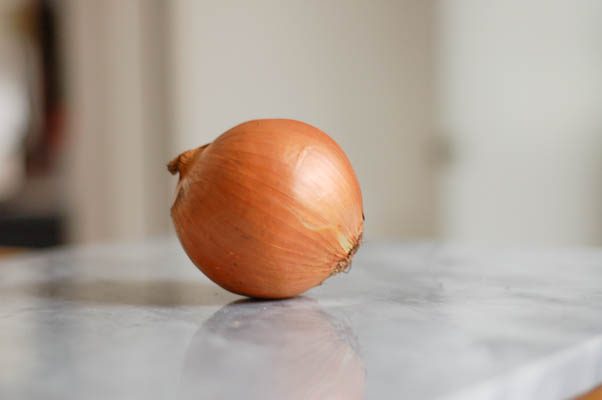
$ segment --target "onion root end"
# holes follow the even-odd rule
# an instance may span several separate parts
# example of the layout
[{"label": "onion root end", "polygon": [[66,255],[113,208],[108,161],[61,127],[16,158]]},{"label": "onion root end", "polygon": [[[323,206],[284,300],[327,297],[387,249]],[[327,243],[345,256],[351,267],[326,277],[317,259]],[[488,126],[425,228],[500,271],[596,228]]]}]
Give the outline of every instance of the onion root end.
[{"label": "onion root end", "polygon": [[334,269],[330,275],[331,276],[335,275],[339,273],[343,272],[347,273],[351,269],[352,259],[355,254],[361,245],[363,233],[360,233],[353,246],[344,258],[337,263]]}]

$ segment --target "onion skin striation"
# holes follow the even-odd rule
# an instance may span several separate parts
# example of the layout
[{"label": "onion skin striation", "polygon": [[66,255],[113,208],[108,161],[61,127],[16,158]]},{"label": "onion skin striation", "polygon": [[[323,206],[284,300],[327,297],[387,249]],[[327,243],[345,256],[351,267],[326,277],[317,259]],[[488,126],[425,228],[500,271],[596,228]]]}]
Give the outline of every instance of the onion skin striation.
[{"label": "onion skin striation", "polygon": [[257,298],[286,298],[295,296],[321,283],[329,277],[348,268],[361,240],[364,219],[361,190],[350,163],[343,151],[330,137],[315,127],[299,121],[284,119],[266,119],[246,122],[227,131],[210,144],[183,153],[167,165],[172,174],[180,173],[171,214],[178,237],[188,256],[201,271],[217,284],[234,293]]}]

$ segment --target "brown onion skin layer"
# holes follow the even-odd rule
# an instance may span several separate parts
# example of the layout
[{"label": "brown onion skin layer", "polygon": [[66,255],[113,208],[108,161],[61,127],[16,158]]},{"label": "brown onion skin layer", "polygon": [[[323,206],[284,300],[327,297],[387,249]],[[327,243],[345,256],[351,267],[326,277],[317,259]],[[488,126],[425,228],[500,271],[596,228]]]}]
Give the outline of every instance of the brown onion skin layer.
[{"label": "brown onion skin layer", "polygon": [[179,172],[180,177],[171,214],[181,244],[192,261],[208,277],[226,290],[249,297],[274,299],[293,297],[321,283],[330,276],[347,268],[360,242],[363,229],[363,207],[360,187],[350,163],[343,151],[330,137],[315,127],[299,121],[284,119],[264,119],[245,122],[227,131],[210,144],[184,153],[167,166],[172,173]]}]

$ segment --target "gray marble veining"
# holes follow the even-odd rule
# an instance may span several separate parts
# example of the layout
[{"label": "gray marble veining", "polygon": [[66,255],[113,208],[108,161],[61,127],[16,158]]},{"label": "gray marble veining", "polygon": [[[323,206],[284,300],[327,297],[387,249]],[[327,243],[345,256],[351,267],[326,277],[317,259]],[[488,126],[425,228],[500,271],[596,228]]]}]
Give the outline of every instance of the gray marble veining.
[{"label": "gray marble veining", "polygon": [[423,399],[475,399],[568,398],[602,383],[602,250],[590,249],[532,251],[505,251],[424,244],[367,243],[357,255],[351,272],[331,279],[297,299],[269,302],[250,301],[217,288],[192,266],[174,239],[158,239],[139,244],[97,246],[62,250],[15,258],[0,263],[0,399],[239,399],[377,399],[400,398]]}]

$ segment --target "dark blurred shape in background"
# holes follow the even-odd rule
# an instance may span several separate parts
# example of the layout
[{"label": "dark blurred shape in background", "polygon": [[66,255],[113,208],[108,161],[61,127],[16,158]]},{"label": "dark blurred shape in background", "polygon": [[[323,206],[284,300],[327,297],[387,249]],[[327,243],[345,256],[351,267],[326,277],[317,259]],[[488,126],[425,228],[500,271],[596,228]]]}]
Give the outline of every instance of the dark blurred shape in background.
[{"label": "dark blurred shape in background", "polygon": [[61,244],[65,239],[64,203],[60,190],[60,170],[59,159],[64,133],[63,115],[64,109],[57,30],[57,20],[55,2],[47,0],[30,1],[2,1],[0,8],[0,109],[0,220],[0,246],[46,247]]}]

